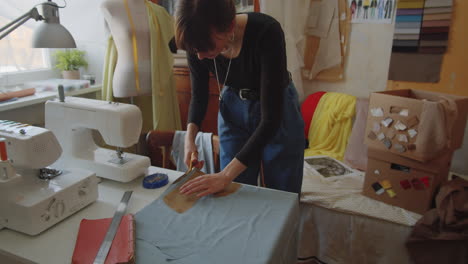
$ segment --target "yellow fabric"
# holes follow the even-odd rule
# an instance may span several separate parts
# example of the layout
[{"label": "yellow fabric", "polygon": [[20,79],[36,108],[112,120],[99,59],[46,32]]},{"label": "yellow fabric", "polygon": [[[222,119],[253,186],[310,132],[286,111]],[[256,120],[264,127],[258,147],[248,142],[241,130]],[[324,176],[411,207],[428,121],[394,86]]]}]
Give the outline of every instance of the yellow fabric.
[{"label": "yellow fabric", "polygon": [[134,66],[135,79],[136,89],[139,94],[141,90],[140,87],[139,77],[138,60],[138,53],[136,36],[136,32],[132,17],[130,11],[128,4],[128,0],[124,0],[126,11],[129,21],[131,29],[132,37],[133,56]]},{"label": "yellow fabric", "polygon": [[[173,19],[164,8],[152,3],[149,1],[145,1],[147,9],[150,32],[151,64],[151,72],[152,96],[139,96],[133,97],[133,104],[137,105],[142,112],[143,118],[143,125],[142,132],[146,132],[150,130],[180,130],[182,129],[175,85],[173,73],[173,57],[168,46],[170,39],[174,36]],[[118,54],[112,36],[108,41],[108,45],[104,65],[104,71],[102,93],[102,100],[130,103],[130,99],[126,98],[119,98],[117,101],[113,96],[112,82],[115,68],[117,62]]]},{"label": "yellow fabric", "polygon": [[309,156],[324,155],[332,157],[339,160],[343,160],[344,154],[352,127],[352,122],[355,112],[356,97],[349,95],[338,93],[328,92],[322,96],[316,109],[311,123],[308,136],[309,142],[309,148],[305,150],[305,156]]},{"label": "yellow fabric", "polygon": [[150,39],[152,49],[151,56],[152,57],[151,64],[153,75],[152,74],[153,94],[153,106],[158,106],[153,108],[153,121],[154,129],[161,130],[180,130],[182,129],[173,72],[173,66],[174,60],[169,48],[168,44],[174,35],[174,21],[172,16],[168,14],[166,10],[162,7],[152,3],[149,1],[145,1],[150,19],[150,32],[158,32],[159,34],[151,34]]}]

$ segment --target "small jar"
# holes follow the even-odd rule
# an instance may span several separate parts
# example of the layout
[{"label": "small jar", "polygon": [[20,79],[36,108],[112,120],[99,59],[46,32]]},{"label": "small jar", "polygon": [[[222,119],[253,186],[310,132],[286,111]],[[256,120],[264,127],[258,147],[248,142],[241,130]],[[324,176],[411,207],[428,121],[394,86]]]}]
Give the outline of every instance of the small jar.
[{"label": "small jar", "polygon": [[88,80],[90,81],[90,85],[94,85],[95,83],[95,75],[93,74],[84,74],[83,77],[84,80]]}]

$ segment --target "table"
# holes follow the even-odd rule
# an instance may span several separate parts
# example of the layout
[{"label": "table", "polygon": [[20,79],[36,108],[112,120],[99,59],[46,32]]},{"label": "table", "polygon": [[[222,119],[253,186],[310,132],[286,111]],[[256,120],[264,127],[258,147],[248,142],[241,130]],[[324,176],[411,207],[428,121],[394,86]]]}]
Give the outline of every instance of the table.
[{"label": "table", "polygon": [[[179,186],[169,184],[159,189],[144,189],[141,185],[142,178],[140,177],[127,184],[104,179],[98,186],[99,196],[97,201],[35,237],[30,236],[6,229],[0,231],[0,263],[11,263],[12,258],[16,263],[32,263],[63,264],[71,261],[80,222],[83,218],[95,219],[112,217],[124,192],[130,189],[133,193],[126,212],[135,214],[136,224],[136,261],[143,263],[240,263],[294,263],[297,256],[297,243],[299,219],[299,204],[297,194],[268,189],[260,187],[243,185],[234,194],[216,198],[211,196],[202,198],[191,208],[183,214],[179,214],[167,207],[162,199],[156,199],[167,191],[171,191]],[[171,184],[184,173],[150,166],[148,174],[159,173],[167,173]],[[140,238],[146,234],[153,234],[156,239],[144,245],[140,242],[148,242],[147,237]],[[153,246],[156,244],[162,244],[170,250],[163,249],[158,252]],[[167,255],[175,256],[168,260]],[[152,254],[160,254],[154,258]]]},{"label": "table", "polygon": [[[127,212],[131,213],[135,213],[156,199],[168,188],[169,184],[159,189],[144,189],[141,185],[142,178],[140,177],[128,183],[122,183],[102,178],[102,182],[98,185],[99,199],[73,215],[47,230],[37,236],[32,237],[9,229],[4,229],[0,231],[0,263],[11,263],[3,260],[8,256],[14,259],[20,263],[30,263],[59,264],[70,263],[74,248],[80,222],[84,218],[91,219],[95,219],[112,217],[125,191],[132,189],[133,193],[127,208]],[[171,184],[184,173],[155,167],[149,167],[148,174],[159,172],[168,174]]]}]

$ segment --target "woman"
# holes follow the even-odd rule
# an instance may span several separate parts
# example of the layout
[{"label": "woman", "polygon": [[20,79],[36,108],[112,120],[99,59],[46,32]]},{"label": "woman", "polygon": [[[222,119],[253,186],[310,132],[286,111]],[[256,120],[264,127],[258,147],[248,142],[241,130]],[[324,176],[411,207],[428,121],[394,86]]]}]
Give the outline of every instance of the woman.
[{"label": "woman", "polygon": [[[198,196],[203,196],[221,191],[233,181],[257,186],[259,170],[262,173],[261,183],[268,188],[300,193],[302,181],[304,144],[303,123],[298,102],[297,94],[286,67],[286,56],[284,35],[279,23],[271,17],[260,13],[236,14],[234,0],[179,0],[176,12],[176,43],[179,49],[187,50],[188,63],[190,70],[192,92],[185,144],[185,162],[189,165],[192,155],[197,156],[195,138],[207,109],[209,71],[216,76],[220,93],[220,108],[218,116],[218,131],[220,138],[220,153],[221,173],[207,174],[187,182],[180,188],[180,192],[188,195],[196,192]],[[221,89],[222,84],[226,85]]]}]

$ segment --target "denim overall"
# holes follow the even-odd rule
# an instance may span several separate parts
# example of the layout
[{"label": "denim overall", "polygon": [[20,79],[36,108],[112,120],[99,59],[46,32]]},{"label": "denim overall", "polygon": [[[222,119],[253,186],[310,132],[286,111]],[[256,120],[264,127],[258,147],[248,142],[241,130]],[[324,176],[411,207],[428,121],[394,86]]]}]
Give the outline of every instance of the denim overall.
[{"label": "denim overall", "polygon": [[[264,148],[262,154],[262,160],[257,164],[250,166],[233,181],[257,186],[259,171],[262,170],[263,174],[262,184],[268,188],[298,193],[299,194],[301,190],[303,172],[304,152],[304,123],[301,115],[297,92],[291,80],[288,86],[284,91],[283,119],[279,128],[276,134]],[[259,100],[242,100],[237,89],[227,86],[223,88],[218,117],[218,131],[220,138],[220,159],[221,169],[227,166],[248,140],[257,127],[261,119],[261,109]]]}]

